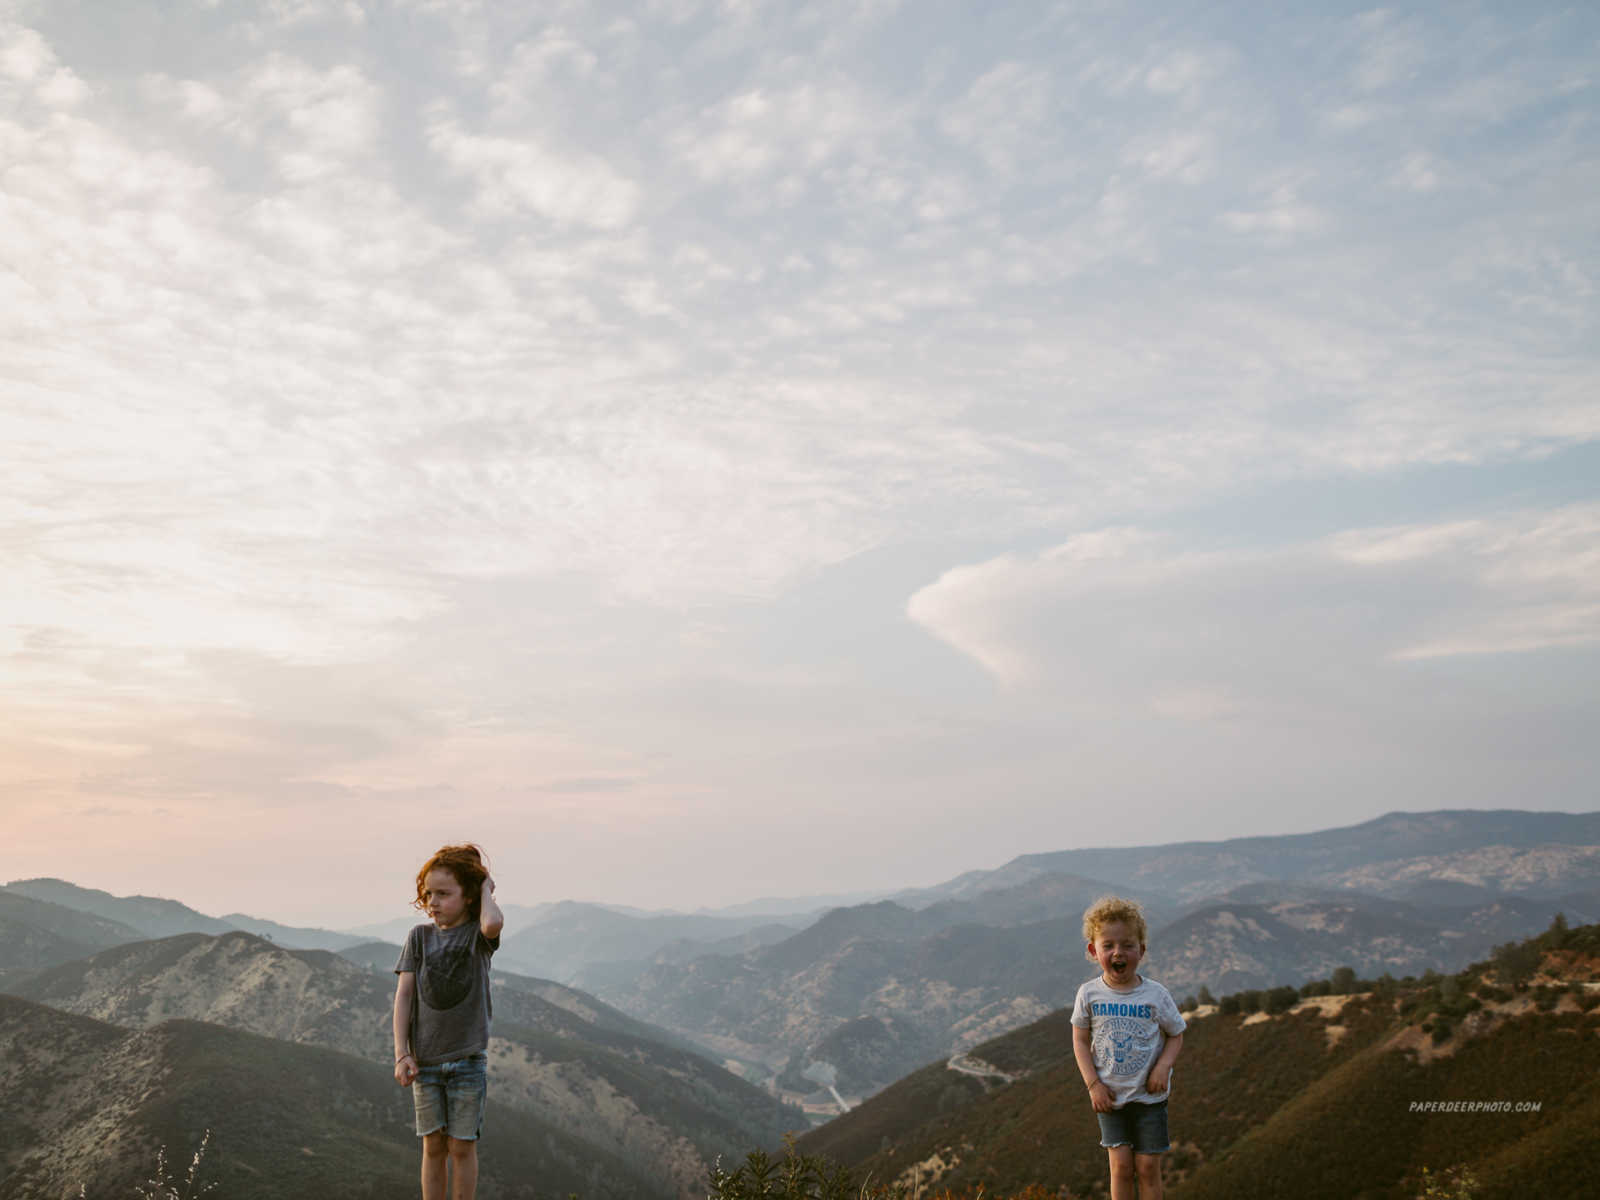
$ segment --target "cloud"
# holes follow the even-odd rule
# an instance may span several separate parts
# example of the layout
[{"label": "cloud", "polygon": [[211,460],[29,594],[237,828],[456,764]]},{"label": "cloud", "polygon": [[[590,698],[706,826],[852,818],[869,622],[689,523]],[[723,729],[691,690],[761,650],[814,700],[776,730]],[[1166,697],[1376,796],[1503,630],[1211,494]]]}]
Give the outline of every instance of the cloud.
[{"label": "cloud", "polygon": [[1600,643],[1600,505],[1581,505],[1551,511],[1441,525],[1350,532],[1331,541],[1334,556],[1371,569],[1404,567],[1427,571],[1431,578],[1455,582],[1464,602],[1428,616],[1411,641],[1394,652],[1398,659],[1423,659],[1466,655],[1511,654]]},{"label": "cloud", "polygon": [[990,170],[1002,176],[1012,176],[1026,163],[1039,161],[1053,110],[1053,90],[1049,72],[1034,65],[1014,61],[997,64],[971,83],[963,96],[939,113],[939,125],[944,134],[979,156]]},{"label": "cloud", "polygon": [[1298,196],[1299,189],[1294,184],[1279,184],[1270,188],[1261,206],[1253,209],[1226,211],[1221,216],[1221,222],[1227,228],[1240,234],[1265,234],[1277,241],[1324,232],[1331,222],[1328,214],[1314,205],[1303,202]]},{"label": "cloud", "polygon": [[737,181],[774,172],[810,172],[842,154],[868,132],[874,107],[869,98],[852,86],[805,83],[787,87],[756,87],[736,93],[703,111],[693,125],[680,129],[673,137],[679,153],[706,181]]},{"label": "cloud", "polygon": [[471,180],[475,187],[474,208],[480,215],[505,218],[530,211],[560,225],[588,226],[604,230],[617,230],[632,221],[642,199],[635,183],[596,156],[555,150],[529,139],[467,133],[443,108],[432,113],[425,132],[429,147],[453,172]]},{"label": "cloud", "polygon": [[906,612],[913,622],[977,663],[1007,688],[1037,689],[1085,700],[1116,695],[1163,715],[1228,715],[1281,700],[1292,691],[1345,690],[1383,677],[1393,663],[1465,655],[1516,653],[1600,644],[1600,506],[1582,505],[1437,525],[1348,531],[1322,540],[1263,551],[1186,551],[1159,536],[1131,528],[1086,533],[1032,556],[1010,555],[950,570],[911,597]]}]

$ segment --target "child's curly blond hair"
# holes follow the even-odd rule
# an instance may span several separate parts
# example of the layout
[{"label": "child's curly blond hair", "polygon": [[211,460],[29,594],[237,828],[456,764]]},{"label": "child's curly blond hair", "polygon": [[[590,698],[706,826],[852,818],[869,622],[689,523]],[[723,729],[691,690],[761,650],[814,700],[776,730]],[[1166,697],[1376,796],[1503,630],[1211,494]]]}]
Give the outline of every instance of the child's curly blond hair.
[{"label": "child's curly blond hair", "polygon": [[1082,924],[1083,934],[1086,942],[1093,943],[1102,927],[1113,922],[1122,922],[1135,932],[1141,947],[1147,942],[1147,924],[1141,907],[1136,901],[1122,897],[1109,895],[1100,897],[1084,912]]}]

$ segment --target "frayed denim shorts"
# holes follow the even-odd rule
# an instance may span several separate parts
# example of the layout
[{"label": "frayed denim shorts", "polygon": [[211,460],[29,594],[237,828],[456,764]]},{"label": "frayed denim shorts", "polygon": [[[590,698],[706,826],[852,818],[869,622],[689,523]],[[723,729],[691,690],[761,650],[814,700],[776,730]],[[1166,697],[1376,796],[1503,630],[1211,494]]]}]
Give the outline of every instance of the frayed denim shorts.
[{"label": "frayed denim shorts", "polygon": [[1101,1146],[1109,1149],[1120,1146],[1131,1146],[1137,1154],[1153,1154],[1166,1152],[1170,1149],[1167,1114],[1167,1104],[1165,1100],[1155,1103],[1129,1102],[1110,1112],[1096,1112],[1101,1131]]},{"label": "frayed denim shorts", "polygon": [[420,1068],[412,1084],[416,1134],[420,1137],[443,1129],[449,1137],[461,1140],[476,1140],[480,1134],[486,1101],[487,1053],[479,1052],[459,1059]]}]

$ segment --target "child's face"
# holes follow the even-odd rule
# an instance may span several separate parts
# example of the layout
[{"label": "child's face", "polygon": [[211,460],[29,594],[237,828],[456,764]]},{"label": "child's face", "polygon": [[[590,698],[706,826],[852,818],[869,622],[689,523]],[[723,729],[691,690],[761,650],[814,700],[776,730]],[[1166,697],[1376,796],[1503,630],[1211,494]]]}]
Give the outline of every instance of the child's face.
[{"label": "child's face", "polygon": [[1097,930],[1095,939],[1087,945],[1087,956],[1101,967],[1103,979],[1112,986],[1121,987],[1132,986],[1137,978],[1137,968],[1144,952],[1144,946],[1138,939],[1136,932],[1124,921],[1112,921],[1104,924]]},{"label": "child's face", "polygon": [[443,868],[434,868],[425,878],[425,898],[429,915],[439,929],[452,928],[465,920],[467,913],[467,904],[461,884],[451,872]]}]

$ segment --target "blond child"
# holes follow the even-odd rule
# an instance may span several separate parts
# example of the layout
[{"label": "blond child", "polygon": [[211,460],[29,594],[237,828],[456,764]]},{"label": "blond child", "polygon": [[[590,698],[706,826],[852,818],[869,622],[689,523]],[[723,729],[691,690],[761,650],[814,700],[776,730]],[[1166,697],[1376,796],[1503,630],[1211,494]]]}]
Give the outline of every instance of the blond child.
[{"label": "blond child", "polygon": [[1172,1067],[1181,1049],[1186,1023],[1166,987],[1139,974],[1137,968],[1146,951],[1147,927],[1138,903],[1118,897],[1102,897],[1083,914],[1086,957],[1100,966],[1100,974],[1079,987],[1072,1014],[1074,1055],[1101,1128],[1101,1145],[1108,1150],[1112,1200],[1162,1200],[1161,1155],[1168,1150],[1167,1101]]},{"label": "blond child", "polygon": [[427,912],[431,921],[412,928],[395,968],[398,979],[393,1012],[395,1082],[413,1089],[416,1134],[422,1139],[421,1187],[423,1200],[445,1200],[448,1168],[451,1200],[473,1200],[478,1172],[477,1147],[486,1099],[487,1051],[491,1010],[489,975],[491,955],[498,949],[504,917],[493,896],[495,885],[477,845],[442,846],[417,873],[414,906]]}]

